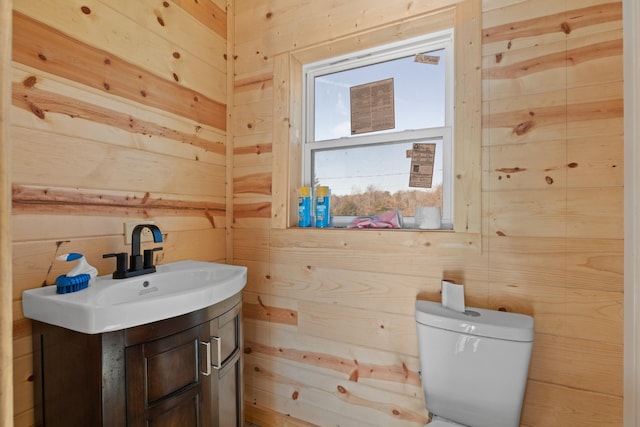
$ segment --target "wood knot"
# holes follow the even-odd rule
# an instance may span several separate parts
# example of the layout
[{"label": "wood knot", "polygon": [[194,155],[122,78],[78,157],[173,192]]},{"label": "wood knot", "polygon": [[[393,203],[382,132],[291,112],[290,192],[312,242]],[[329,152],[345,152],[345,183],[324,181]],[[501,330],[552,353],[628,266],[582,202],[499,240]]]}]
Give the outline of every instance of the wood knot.
[{"label": "wood knot", "polygon": [[41,119],[45,119],[45,114],[43,110],[35,105],[31,103],[30,106],[31,111],[39,118]]},{"label": "wood knot", "polygon": [[81,8],[82,14],[83,12],[86,16],[87,15],[91,14],[91,9],[87,6],[82,6]]},{"label": "wood knot", "polygon": [[566,34],[570,34],[571,32],[571,28],[568,23],[564,22],[561,25],[561,30]]},{"label": "wood knot", "polygon": [[578,163],[574,162],[572,162],[568,164],[569,169],[570,168],[574,168],[578,167]]},{"label": "wood knot", "polygon": [[552,177],[548,176],[547,177],[546,175],[545,180],[549,185],[553,184],[554,181]]},{"label": "wood knot", "polygon": [[173,52],[172,56],[176,59],[180,59],[181,55],[179,52],[175,51],[176,52]]},{"label": "wood knot", "polygon": [[514,133],[519,136],[523,135],[530,131],[533,127],[535,122],[531,121],[527,121],[517,125],[514,129]]},{"label": "wood knot", "polygon": [[526,168],[522,168],[515,166],[517,167],[507,168],[502,168],[494,169],[498,172],[507,173],[507,174],[514,173],[522,172],[526,171]]},{"label": "wood knot", "polygon": [[392,412],[394,416],[398,416],[402,413],[400,411],[394,408],[392,411]]},{"label": "wood knot", "polygon": [[167,8],[170,6],[169,2],[165,1],[164,0],[163,5],[166,9]]},{"label": "wood knot", "polygon": [[266,16],[267,19],[271,19],[273,15],[272,12],[267,12],[265,16]]},{"label": "wood knot", "polygon": [[23,85],[28,88],[30,88],[34,87],[37,82],[37,77],[35,76],[30,76],[23,80]]},{"label": "wood knot", "polygon": [[173,77],[176,82],[179,82],[179,76],[175,73],[173,73]]},{"label": "wood knot", "polygon": [[292,399],[295,400],[297,400],[299,396],[299,392],[298,391],[294,391],[292,395]]},{"label": "wood knot", "polygon": [[502,231],[498,230],[497,232],[496,230],[496,234],[501,237],[505,237],[507,235]]},{"label": "wood knot", "polygon": [[165,23],[162,17],[157,17],[157,20],[159,24],[163,27],[165,26]]},{"label": "wood knot", "polygon": [[252,352],[252,348],[250,347],[245,347],[244,352],[246,354],[251,354]]},{"label": "wood knot", "polygon": [[508,311],[506,307],[501,307],[503,306],[499,307],[498,306],[498,311],[505,312],[507,312]]},{"label": "wood knot", "polygon": [[500,63],[501,62],[503,58],[503,54],[501,53],[499,53],[495,55],[496,61],[496,63]]},{"label": "wood knot", "polygon": [[338,391],[343,394],[346,394],[347,392],[346,388],[342,387],[344,386],[338,385],[337,388]]},{"label": "wood knot", "polygon": [[47,57],[43,54],[42,53],[38,53],[38,58],[43,61],[47,61]]}]

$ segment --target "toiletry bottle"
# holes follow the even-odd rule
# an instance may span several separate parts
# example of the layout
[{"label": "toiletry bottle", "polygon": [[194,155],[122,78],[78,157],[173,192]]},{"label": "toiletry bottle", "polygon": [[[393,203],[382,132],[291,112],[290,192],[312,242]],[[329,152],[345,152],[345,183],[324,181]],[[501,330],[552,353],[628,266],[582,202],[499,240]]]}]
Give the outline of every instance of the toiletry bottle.
[{"label": "toiletry bottle", "polygon": [[315,227],[320,228],[328,227],[330,222],[330,191],[329,187],[325,186],[316,186],[315,203]]},{"label": "toiletry bottle", "polygon": [[298,227],[311,227],[312,223],[311,216],[312,199],[311,194],[311,187],[302,187],[298,189]]}]

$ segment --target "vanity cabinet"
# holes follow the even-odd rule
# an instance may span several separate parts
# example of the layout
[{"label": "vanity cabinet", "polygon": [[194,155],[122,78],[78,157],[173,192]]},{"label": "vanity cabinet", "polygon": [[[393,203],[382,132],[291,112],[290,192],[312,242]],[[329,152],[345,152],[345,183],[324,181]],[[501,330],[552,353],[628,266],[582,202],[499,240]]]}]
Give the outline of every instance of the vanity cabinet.
[{"label": "vanity cabinet", "polygon": [[35,402],[35,426],[57,427],[87,426],[130,427],[238,427],[242,426],[241,313],[241,295],[237,295],[210,307],[177,317],[118,331],[96,334],[86,334],[36,321],[33,321]]}]

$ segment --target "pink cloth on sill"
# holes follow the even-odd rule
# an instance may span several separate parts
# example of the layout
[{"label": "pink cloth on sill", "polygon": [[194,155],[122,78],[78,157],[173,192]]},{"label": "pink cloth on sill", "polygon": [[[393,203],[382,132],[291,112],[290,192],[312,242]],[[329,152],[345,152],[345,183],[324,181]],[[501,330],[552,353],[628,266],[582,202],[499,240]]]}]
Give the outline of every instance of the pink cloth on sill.
[{"label": "pink cloth on sill", "polygon": [[401,211],[397,210],[398,211],[390,211],[377,216],[363,217],[357,218],[350,223],[347,228],[374,228],[378,229],[385,228],[395,229],[402,228],[402,216]]}]

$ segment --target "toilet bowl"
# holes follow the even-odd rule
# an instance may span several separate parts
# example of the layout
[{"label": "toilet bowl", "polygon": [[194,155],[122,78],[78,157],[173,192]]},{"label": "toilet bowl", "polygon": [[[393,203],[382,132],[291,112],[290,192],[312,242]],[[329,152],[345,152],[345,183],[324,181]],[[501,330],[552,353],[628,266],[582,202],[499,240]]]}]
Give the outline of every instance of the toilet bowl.
[{"label": "toilet bowl", "polygon": [[426,408],[434,416],[428,427],[518,427],[526,383],[534,333],[532,316],[470,307],[464,313],[448,309],[436,302],[416,301],[416,317],[422,382]]}]

